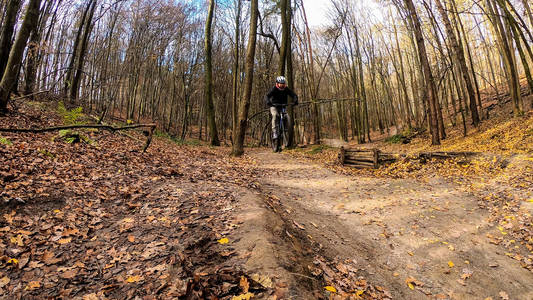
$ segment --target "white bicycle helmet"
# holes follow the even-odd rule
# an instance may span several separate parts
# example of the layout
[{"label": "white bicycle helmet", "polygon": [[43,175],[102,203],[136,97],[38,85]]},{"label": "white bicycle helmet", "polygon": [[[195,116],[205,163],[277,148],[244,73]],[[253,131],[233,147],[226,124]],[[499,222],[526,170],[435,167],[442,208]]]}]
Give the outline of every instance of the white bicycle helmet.
[{"label": "white bicycle helmet", "polygon": [[286,78],[283,76],[278,76],[276,79],[276,83],[285,84],[286,82]]}]

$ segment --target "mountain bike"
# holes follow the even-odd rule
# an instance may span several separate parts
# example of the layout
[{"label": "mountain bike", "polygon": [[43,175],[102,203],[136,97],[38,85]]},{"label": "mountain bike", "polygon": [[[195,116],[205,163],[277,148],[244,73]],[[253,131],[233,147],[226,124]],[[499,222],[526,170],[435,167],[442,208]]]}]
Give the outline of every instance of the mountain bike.
[{"label": "mountain bike", "polygon": [[279,137],[275,138],[275,132],[272,132],[271,139],[271,145],[274,152],[280,152],[282,148],[287,148],[289,143],[289,127],[290,121],[286,109],[287,105],[275,105],[275,106],[279,113],[279,119],[276,123],[277,127],[278,136]]}]

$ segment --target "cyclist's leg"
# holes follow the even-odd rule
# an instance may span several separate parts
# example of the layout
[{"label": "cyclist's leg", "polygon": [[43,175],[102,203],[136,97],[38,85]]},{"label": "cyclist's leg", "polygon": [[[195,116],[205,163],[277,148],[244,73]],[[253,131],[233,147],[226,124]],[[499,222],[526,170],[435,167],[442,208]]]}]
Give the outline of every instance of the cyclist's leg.
[{"label": "cyclist's leg", "polygon": [[275,139],[279,137],[279,130],[278,126],[279,118],[279,113],[276,107],[271,107],[270,110],[270,112],[272,116],[272,138]]}]

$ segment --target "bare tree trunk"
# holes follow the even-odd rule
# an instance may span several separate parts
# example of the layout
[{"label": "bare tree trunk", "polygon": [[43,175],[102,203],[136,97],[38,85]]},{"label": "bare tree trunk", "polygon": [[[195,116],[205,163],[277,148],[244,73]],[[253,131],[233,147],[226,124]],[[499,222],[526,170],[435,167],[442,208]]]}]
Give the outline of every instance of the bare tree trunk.
[{"label": "bare tree trunk", "polygon": [[20,0],[10,0],[7,5],[4,21],[2,25],[2,29],[0,39],[0,78],[3,74],[8,61],[9,55],[12,45],[12,39],[15,25],[16,25],[18,11],[19,11],[22,1]]},{"label": "bare tree trunk", "polygon": [[77,57],[78,50],[81,40],[83,30],[86,20],[88,14],[93,0],[89,0],[89,2],[84,10],[80,20],[79,25],[73,47],[71,59],[70,59],[65,78],[64,88],[64,93],[66,96],[72,84],[74,69]]},{"label": "bare tree trunk", "polygon": [[209,132],[210,144],[213,146],[220,146],[217,129],[215,117],[215,112],[213,100],[213,89],[212,66],[212,35],[211,30],[214,13],[215,3],[216,0],[210,0],[208,14],[206,23],[205,28],[205,83],[207,122]]},{"label": "bare tree trunk", "polygon": [[530,26],[533,27],[533,17],[530,6],[529,5],[529,0],[522,0],[523,6],[524,6],[527,17],[529,18]]},{"label": "bare tree trunk", "polygon": [[93,18],[97,0],[90,0],[93,1],[89,4],[90,8],[89,14],[87,18],[85,23],[85,27],[81,41],[81,46],[79,52],[76,56],[76,66],[74,70],[73,69],[74,74],[70,88],[69,95],[72,102],[76,101],[78,97],[78,92],[80,85],[81,76],[83,72],[83,69],[88,42],[92,29],[92,20]]},{"label": "bare tree trunk", "polygon": [[439,0],[435,0],[435,2],[443,20],[451,46],[454,52],[454,55],[459,66],[465,82],[468,93],[469,99],[469,105],[471,112],[472,120],[472,124],[477,127],[480,121],[479,117],[476,103],[475,92],[473,88],[472,82],[468,68],[466,62],[463,48],[461,43],[458,42],[451,24],[445,9]]},{"label": "bare tree trunk", "polygon": [[242,0],[237,0],[237,10],[235,20],[235,38],[233,70],[232,96],[233,109],[232,112],[232,133],[233,137],[232,140],[234,144],[236,137],[236,132],[238,116],[238,91],[239,75],[240,71],[239,69],[240,49],[239,47],[240,29],[241,9],[242,5]]},{"label": "bare tree trunk", "polygon": [[506,31],[502,23],[497,6],[493,4],[491,0],[486,0],[487,7],[489,11],[489,17],[493,25],[494,31],[503,57],[505,70],[509,73],[508,80],[509,91],[513,102],[513,110],[515,117],[522,113],[520,106],[521,100],[521,95],[519,89],[519,82],[518,73],[515,64],[514,52],[511,49],[510,41],[508,40]]},{"label": "bare tree trunk", "polygon": [[37,25],[41,0],[30,0],[26,12],[24,19],[13,46],[10,52],[6,68],[0,83],[0,112],[4,112],[7,111],[7,105],[13,86],[17,79],[19,70],[22,60],[23,55],[30,33]]},{"label": "bare tree trunk", "polygon": [[241,156],[244,152],[244,140],[245,138],[248,120],[248,112],[250,104],[250,100],[252,95],[254,64],[256,45],[257,21],[259,12],[258,9],[258,0],[251,0],[251,14],[248,45],[246,59],[246,75],[244,89],[244,95],[239,106],[239,117],[237,131],[237,138],[233,146],[232,154],[235,156]]},{"label": "bare tree trunk", "polygon": [[[42,35],[52,8],[55,1],[49,1],[40,16],[39,22],[37,27],[31,32],[29,40],[29,44],[27,52],[26,64],[24,73],[25,77],[24,95],[29,95],[33,93],[36,79],[38,66],[41,60],[41,53],[40,46]],[[57,13],[57,7],[56,10]]]},{"label": "bare tree trunk", "polygon": [[413,22],[414,32],[418,47],[418,51],[423,70],[425,80],[428,99],[428,103],[430,108],[430,115],[429,115],[431,127],[432,141],[432,145],[440,145],[440,139],[438,127],[436,96],[436,90],[434,80],[427,55],[420,23],[415,7],[412,0],[404,0]]}]

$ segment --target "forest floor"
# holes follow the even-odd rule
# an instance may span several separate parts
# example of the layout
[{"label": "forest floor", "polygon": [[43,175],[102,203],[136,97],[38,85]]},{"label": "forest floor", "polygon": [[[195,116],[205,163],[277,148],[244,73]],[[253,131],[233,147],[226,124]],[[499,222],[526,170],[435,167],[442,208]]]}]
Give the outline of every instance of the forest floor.
[{"label": "forest floor", "polygon": [[[351,170],[336,164],[337,149],[322,147],[296,149],[278,154],[262,149],[250,149],[244,158],[230,158],[228,148],[212,148],[173,141],[164,137],[156,137],[146,153],[140,151],[144,142],[142,134],[134,131],[128,136],[90,130],[78,130],[81,141],[72,140],[72,132],[38,134],[2,133],[0,139],[0,299],[251,299],[427,299],[533,299],[533,267],[532,212],[533,158],[531,154],[532,116],[526,115],[498,129],[502,136],[515,129],[510,141],[521,137],[525,147],[518,142],[511,153],[486,154],[468,163],[454,161],[421,163],[402,161],[378,170]],[[92,122],[75,111],[58,108],[56,102],[17,102],[17,110],[0,119],[1,128],[47,127],[72,122]]]}]

